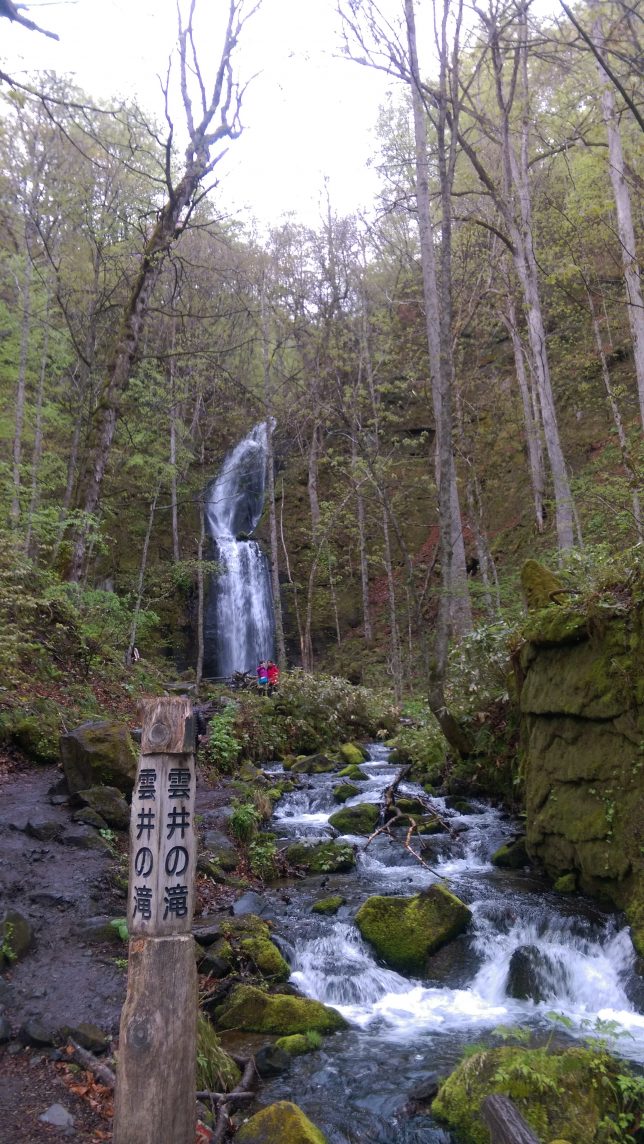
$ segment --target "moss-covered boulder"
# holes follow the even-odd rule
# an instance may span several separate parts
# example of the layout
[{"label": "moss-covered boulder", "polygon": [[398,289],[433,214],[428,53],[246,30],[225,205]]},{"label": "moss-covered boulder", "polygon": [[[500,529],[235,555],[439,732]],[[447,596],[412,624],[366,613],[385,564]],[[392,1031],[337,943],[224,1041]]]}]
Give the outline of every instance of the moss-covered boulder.
[{"label": "moss-covered boulder", "polygon": [[330,816],[329,821],[330,825],[342,834],[353,834],[366,835],[371,834],[376,827],[378,823],[380,813],[378,805],[371,803],[362,803],[349,807],[345,806]]},{"label": "moss-covered boulder", "polygon": [[355,765],[359,766],[368,756],[361,746],[355,743],[350,742],[340,745],[339,752],[346,765]]},{"label": "moss-covered boulder", "polygon": [[215,1011],[217,1028],[279,1035],[283,1036],[311,1031],[327,1034],[344,1027],[347,1023],[338,1012],[317,1001],[285,994],[268,994],[253,986],[240,984],[230,995],[223,1005]]},{"label": "moss-covered boulder", "polygon": [[312,907],[312,912],[324,915],[334,915],[345,902],[345,898],[340,895],[335,895],[316,901]]},{"label": "moss-covered boulder", "polygon": [[235,1135],[236,1144],[274,1144],[278,1141],[282,1144],[327,1144],[327,1139],[294,1103],[286,1101],[280,1101],[258,1112],[242,1125]]},{"label": "moss-covered boulder", "polygon": [[419,799],[406,797],[399,797],[396,801],[396,807],[403,815],[411,815],[415,817],[425,815],[427,809]]},{"label": "moss-covered boulder", "polygon": [[199,1014],[197,1022],[197,1090],[206,1090],[212,1092],[230,1092],[239,1082],[242,1076],[239,1068],[222,1047],[211,1023],[203,1014]]},{"label": "moss-covered boulder", "polygon": [[525,843],[525,836],[503,845],[492,855],[491,860],[492,864],[500,868],[511,869],[520,869],[529,863]]},{"label": "moss-covered boulder", "polygon": [[347,779],[353,782],[360,781],[365,781],[367,777],[360,767],[354,764],[349,765],[338,771],[338,777]]},{"label": "moss-covered boulder", "polygon": [[275,1043],[275,1047],[280,1049],[285,1052],[290,1056],[296,1056],[305,1054],[314,1050],[316,1046],[313,1042],[315,1038],[308,1038],[303,1034],[294,1034],[294,1035],[278,1038]]},{"label": "moss-covered boulder", "polygon": [[263,977],[278,981],[286,981],[290,975],[290,968],[277,947],[269,938],[260,936],[247,938],[240,942],[240,949]]},{"label": "moss-covered boulder", "polygon": [[117,788],[108,786],[98,786],[77,792],[77,797],[83,805],[89,808],[99,815],[109,827],[119,830],[128,830],[130,822],[130,808],[126,800]]},{"label": "moss-covered boulder", "polygon": [[[553,880],[572,875],[579,890],[626,910],[632,926],[634,941],[644,950],[643,908],[644,854],[639,826],[644,820],[644,792],[641,745],[644,733],[644,612],[641,603],[644,591],[637,577],[631,586],[632,606],[598,604],[597,600],[534,612],[524,630],[525,640],[518,658],[519,700],[522,738],[525,752],[526,847],[529,858],[542,864]],[[551,612],[562,618],[558,629],[548,622]]]},{"label": "moss-covered boulder", "polygon": [[127,727],[115,721],[108,720],[99,722],[88,722],[60,737],[60,751],[63,769],[70,793],[74,794],[101,785],[111,786],[126,794],[131,794],[136,776],[137,756]]},{"label": "moss-covered boulder", "polygon": [[550,569],[533,559],[527,559],[521,570],[521,586],[528,610],[533,610],[543,608],[558,600],[564,587],[561,581]]},{"label": "moss-covered boulder", "polygon": [[335,841],[311,844],[295,843],[288,847],[285,853],[287,860],[291,866],[299,867],[311,874],[334,873],[346,872],[352,869],[355,865],[356,860],[354,850],[349,844]]},{"label": "moss-covered boulder", "polygon": [[541,1141],[547,1142],[557,1137],[592,1144],[605,1140],[600,1125],[604,1116],[617,1112],[618,1090],[613,1081],[619,1070],[618,1061],[585,1049],[575,1048],[559,1053],[550,1053],[546,1050],[506,1047],[478,1053],[464,1060],[441,1087],[432,1107],[432,1114],[449,1126],[464,1144],[489,1144],[489,1133],[480,1116],[481,1103],[490,1094],[501,1093],[510,1097],[525,1120]]},{"label": "moss-covered boulder", "polygon": [[345,802],[359,793],[359,788],[351,783],[346,782],[334,788],[333,793],[334,800],[339,803],[343,803]]},{"label": "moss-covered boulder", "polygon": [[366,900],[356,914],[355,921],[362,935],[374,948],[379,957],[388,965],[397,970],[420,975],[425,971],[428,956],[464,931],[470,921],[471,913],[467,906],[442,885],[435,884],[412,898],[372,896]]},{"label": "moss-covered boulder", "polygon": [[291,772],[297,774],[305,774],[309,775],[314,774],[326,773],[338,770],[338,763],[323,754],[317,754],[310,756],[297,759],[290,767]]}]

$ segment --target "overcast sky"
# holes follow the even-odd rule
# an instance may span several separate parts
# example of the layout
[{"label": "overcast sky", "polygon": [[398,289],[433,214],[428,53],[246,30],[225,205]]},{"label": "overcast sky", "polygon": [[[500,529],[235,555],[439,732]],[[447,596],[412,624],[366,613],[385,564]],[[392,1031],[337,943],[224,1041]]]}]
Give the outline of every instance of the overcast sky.
[{"label": "overcast sky", "polygon": [[[242,75],[247,78],[258,72],[245,98],[244,135],[233,144],[220,170],[226,207],[245,216],[246,209],[262,223],[277,222],[283,213],[292,212],[313,225],[324,211],[324,178],[326,174],[333,208],[341,214],[368,204],[375,188],[375,176],[367,164],[376,151],[373,130],[386,87],[383,76],[339,58],[339,32],[334,0],[264,0],[259,11],[246,26],[238,58]],[[98,97],[136,94],[145,107],[161,116],[162,106],[157,75],[164,72],[176,38],[176,0],[66,0],[30,4],[29,18],[61,35],[58,43],[3,19],[0,23],[0,65],[12,76],[45,68],[74,75],[89,94]],[[227,0],[197,0],[197,11],[227,11]],[[202,32],[201,47],[207,47],[207,29]]]}]

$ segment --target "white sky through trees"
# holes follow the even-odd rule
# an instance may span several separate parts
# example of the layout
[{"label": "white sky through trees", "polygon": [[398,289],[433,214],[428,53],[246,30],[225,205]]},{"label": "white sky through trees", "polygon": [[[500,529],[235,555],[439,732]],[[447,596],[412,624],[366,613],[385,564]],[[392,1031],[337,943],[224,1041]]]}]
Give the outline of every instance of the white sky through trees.
[{"label": "white sky through trees", "polygon": [[[246,26],[236,63],[243,80],[255,76],[245,97],[242,138],[234,142],[218,170],[222,188],[217,201],[242,222],[254,215],[262,226],[277,222],[287,211],[314,226],[326,212],[324,180],[326,175],[332,209],[344,214],[370,204],[377,180],[367,161],[376,154],[374,128],[387,85],[384,76],[340,58],[340,28],[334,0],[265,0]],[[161,118],[164,109],[157,74],[164,74],[176,36],[176,0],[63,0],[59,3],[32,3],[26,11],[30,18],[61,36],[58,43],[3,19],[0,23],[0,68],[21,81],[34,71],[47,70],[73,75],[90,96],[103,99],[118,95],[135,96],[145,109]],[[206,63],[209,12],[227,12],[227,0],[197,0],[198,49]],[[218,58],[220,38],[213,37],[214,64]]]}]

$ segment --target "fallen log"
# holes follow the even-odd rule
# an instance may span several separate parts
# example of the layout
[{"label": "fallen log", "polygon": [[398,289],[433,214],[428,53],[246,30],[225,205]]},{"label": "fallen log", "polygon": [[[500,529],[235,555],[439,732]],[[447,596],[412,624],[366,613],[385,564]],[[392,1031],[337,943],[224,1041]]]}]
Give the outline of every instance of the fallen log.
[{"label": "fallen log", "polygon": [[228,1105],[240,1097],[250,1095],[250,1089],[256,1075],[255,1061],[253,1056],[246,1061],[243,1074],[239,1083],[230,1093],[224,1095],[224,1099],[219,1102],[219,1110],[212,1140],[212,1144],[221,1144],[230,1126],[230,1119],[228,1113]]},{"label": "fallen log", "polygon": [[69,1057],[84,1068],[93,1073],[100,1082],[107,1087],[112,1089],[115,1087],[116,1079],[115,1073],[105,1064],[97,1059],[92,1053],[84,1049],[70,1037],[68,1043],[74,1052],[68,1054]]},{"label": "fallen log", "polygon": [[484,1100],[481,1107],[481,1116],[490,1132],[491,1144],[539,1144],[538,1137],[533,1133],[509,1098],[500,1094],[494,1094]]}]

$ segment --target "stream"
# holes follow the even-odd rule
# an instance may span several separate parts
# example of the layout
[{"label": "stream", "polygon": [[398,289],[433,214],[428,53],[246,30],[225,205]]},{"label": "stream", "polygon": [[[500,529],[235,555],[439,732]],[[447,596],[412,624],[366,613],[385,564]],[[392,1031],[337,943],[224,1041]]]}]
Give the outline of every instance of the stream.
[{"label": "stream", "polygon": [[[365,837],[345,837],[358,848],[357,869],[351,873],[308,877],[267,892],[266,916],[274,921],[276,939],[292,968],[291,980],[304,994],[339,1009],[350,1027],[329,1039],[320,1050],[295,1058],[288,1072],[264,1085],[262,1102],[289,1099],[300,1105],[333,1144],[447,1144],[453,1138],[428,1115],[403,1111],[415,1087],[452,1070],[468,1044],[501,1044],[498,1028],[518,1025],[532,1029],[544,1041],[553,1034],[559,1041],[586,1036],[597,1020],[618,1022],[622,1031],[614,1049],[623,1057],[644,1064],[644,984],[635,972],[635,951],[619,916],[582,897],[557,895],[535,872],[500,870],[491,865],[490,855],[517,831],[511,818],[483,802],[470,799],[472,814],[459,814],[443,799],[433,799],[440,814],[449,820],[454,832],[422,838],[423,856],[436,873],[429,872],[388,835],[379,836],[365,849]],[[431,977],[417,981],[380,965],[352,922],[357,908],[371,894],[413,895],[441,877],[474,913],[469,931],[431,957]],[[339,807],[332,797],[338,774],[303,776],[302,786],[279,801],[270,827],[283,845],[298,840],[313,842],[336,836],[327,819]],[[537,973],[543,1001],[517,1000],[506,994],[512,952],[527,945],[537,950]],[[388,764],[388,749],[371,743],[359,794],[344,805],[379,801],[400,768]],[[310,913],[315,900],[339,893],[347,900],[334,917]],[[398,793],[413,796],[425,793],[413,783],[400,783]],[[546,1014],[555,1011],[571,1023],[564,1030]],[[277,764],[266,769],[281,773]]]}]

